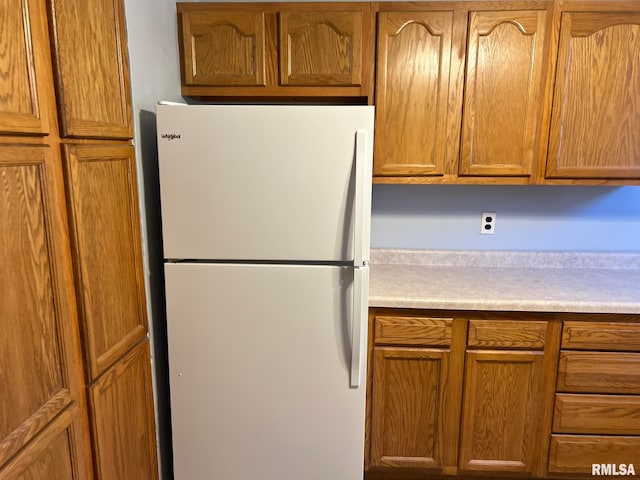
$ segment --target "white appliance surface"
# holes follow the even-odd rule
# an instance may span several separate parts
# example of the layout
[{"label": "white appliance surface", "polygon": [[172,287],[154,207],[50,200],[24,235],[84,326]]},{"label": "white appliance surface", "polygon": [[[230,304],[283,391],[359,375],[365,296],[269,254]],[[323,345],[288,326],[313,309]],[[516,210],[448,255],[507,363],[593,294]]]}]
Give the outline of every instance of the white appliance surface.
[{"label": "white appliance surface", "polygon": [[[159,161],[164,248],[165,259],[176,259],[320,261],[352,261],[354,257],[354,241],[353,218],[355,210],[367,212],[362,228],[366,255],[368,251],[374,109],[369,106],[266,106],[158,105],[157,110]],[[354,206],[356,135],[357,130],[365,132],[363,138],[365,165],[362,206]]]},{"label": "white appliance surface", "polygon": [[[165,268],[175,478],[183,480],[357,480],[363,477],[365,387],[350,388],[353,268],[339,266],[202,263],[166,263]],[[366,338],[363,334],[360,347],[364,356]]]}]

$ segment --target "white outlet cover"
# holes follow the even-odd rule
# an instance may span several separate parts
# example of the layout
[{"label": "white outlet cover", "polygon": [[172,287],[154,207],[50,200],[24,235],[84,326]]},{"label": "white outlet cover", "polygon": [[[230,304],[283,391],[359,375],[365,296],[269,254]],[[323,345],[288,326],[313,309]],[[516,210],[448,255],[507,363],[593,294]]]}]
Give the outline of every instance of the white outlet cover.
[{"label": "white outlet cover", "polygon": [[495,230],[496,218],[496,212],[482,212],[481,216],[481,220],[480,233],[486,235],[490,235],[494,234]]}]

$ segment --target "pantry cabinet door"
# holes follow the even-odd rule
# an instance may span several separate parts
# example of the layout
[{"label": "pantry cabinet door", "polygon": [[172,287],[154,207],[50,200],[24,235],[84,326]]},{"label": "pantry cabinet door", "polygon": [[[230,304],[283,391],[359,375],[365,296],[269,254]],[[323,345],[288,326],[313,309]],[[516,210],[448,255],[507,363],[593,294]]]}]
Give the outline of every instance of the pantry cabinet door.
[{"label": "pantry cabinet door", "polygon": [[61,134],[66,137],[111,138],[129,139],[133,136],[131,99],[123,0],[51,0],[50,4],[58,103],[60,108]]},{"label": "pantry cabinet door", "polygon": [[640,12],[564,12],[562,15],[554,99],[547,162],[547,178],[640,178]]},{"label": "pantry cabinet door", "polygon": [[44,99],[50,92],[47,82],[42,80],[50,65],[47,58],[49,54],[46,27],[46,13],[43,7],[43,2],[31,0],[0,0],[0,134],[46,134],[50,130],[45,112],[46,106]]},{"label": "pantry cabinet door", "polygon": [[261,11],[211,11],[193,12],[185,11],[178,14],[181,29],[180,42],[182,57],[183,82],[187,85],[234,86],[266,86],[265,57],[265,14]]},{"label": "pantry cabinet door", "polygon": [[376,88],[376,107],[374,176],[405,176],[442,175],[444,170],[450,115],[452,115],[449,99],[452,46],[453,12],[447,11],[429,12],[380,12],[378,18],[378,44],[376,66],[377,75]]},{"label": "pantry cabinet door", "polygon": [[64,196],[58,158],[46,147],[24,146],[0,146],[0,333],[0,479],[31,478],[39,480],[61,478],[77,480],[89,478],[88,428],[86,424],[86,408],[82,383],[82,371],[73,283],[64,210]]},{"label": "pantry cabinet door", "polygon": [[154,420],[154,413],[149,342],[145,339],[112,367],[94,384],[89,387],[89,397],[94,448],[96,460],[96,480],[130,479],[134,480],[158,480],[158,474]]},{"label": "pantry cabinet door", "polygon": [[126,145],[64,145],[66,180],[71,230],[71,241],[78,293],[79,314],[84,340],[88,379],[95,379],[147,334],[145,295],[143,277],[136,172],[133,147]]},{"label": "pantry cabinet door", "polygon": [[546,10],[534,11],[500,11],[470,12],[469,17],[469,30],[459,170],[460,175],[483,176],[531,176],[533,160],[538,150],[537,146],[543,95],[543,51],[545,40]]},{"label": "pantry cabinet door", "polygon": [[281,85],[300,86],[361,86],[363,79],[363,23],[368,16],[369,6],[366,2],[356,10],[351,7],[345,10],[299,11],[286,11],[280,12],[280,40],[279,47],[280,69],[280,81]]}]

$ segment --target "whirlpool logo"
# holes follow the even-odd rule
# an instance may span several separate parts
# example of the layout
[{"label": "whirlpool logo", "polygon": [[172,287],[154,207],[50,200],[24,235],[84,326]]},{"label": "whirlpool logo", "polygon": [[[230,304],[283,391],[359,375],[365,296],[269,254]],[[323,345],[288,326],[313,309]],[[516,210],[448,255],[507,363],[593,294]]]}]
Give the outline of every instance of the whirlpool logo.
[{"label": "whirlpool logo", "polygon": [[173,140],[182,138],[180,134],[170,133],[164,133],[160,136],[164,139],[166,139],[170,141]]}]

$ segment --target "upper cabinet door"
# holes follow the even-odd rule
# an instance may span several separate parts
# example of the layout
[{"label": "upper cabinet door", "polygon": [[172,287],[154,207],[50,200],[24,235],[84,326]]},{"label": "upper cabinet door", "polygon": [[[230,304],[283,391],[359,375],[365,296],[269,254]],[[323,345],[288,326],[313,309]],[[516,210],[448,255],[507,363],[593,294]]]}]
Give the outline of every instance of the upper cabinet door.
[{"label": "upper cabinet door", "polygon": [[122,0],[51,0],[52,31],[54,40],[55,62],[62,135],[70,137],[105,138],[133,138],[132,116],[124,18]]},{"label": "upper cabinet door", "polygon": [[364,4],[360,10],[330,11],[285,11],[280,14],[280,84],[285,85],[312,86],[360,86],[362,82],[363,50],[363,23],[364,11],[368,9],[368,4]]},{"label": "upper cabinet door", "polygon": [[186,85],[238,86],[265,86],[265,18],[263,12],[190,12],[180,13],[182,64],[183,80]]},{"label": "upper cabinet door", "polygon": [[42,2],[29,0],[0,0],[0,134],[46,134],[49,130],[45,109],[44,99],[48,92],[43,92],[42,76],[45,69],[50,68],[45,58],[49,55],[46,28],[46,15],[42,7]]},{"label": "upper cabinet door", "polygon": [[73,284],[64,211],[64,195],[58,159],[48,147],[0,146],[0,333],[0,479],[68,479],[79,480],[88,478],[90,468],[85,449],[85,409]]},{"label": "upper cabinet door", "polygon": [[460,175],[514,176],[531,174],[537,143],[544,87],[542,74],[546,11],[497,11],[493,12],[470,12],[469,30],[459,169]]},{"label": "upper cabinet door", "polygon": [[640,13],[564,12],[562,16],[555,89],[547,163],[547,177],[584,178],[640,178]]},{"label": "upper cabinet door", "polygon": [[448,118],[451,113],[448,103],[450,84],[450,65],[452,54],[453,13],[444,11],[429,12],[379,12],[377,58],[376,109],[374,175],[400,176],[441,175],[444,171]]}]

